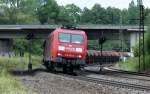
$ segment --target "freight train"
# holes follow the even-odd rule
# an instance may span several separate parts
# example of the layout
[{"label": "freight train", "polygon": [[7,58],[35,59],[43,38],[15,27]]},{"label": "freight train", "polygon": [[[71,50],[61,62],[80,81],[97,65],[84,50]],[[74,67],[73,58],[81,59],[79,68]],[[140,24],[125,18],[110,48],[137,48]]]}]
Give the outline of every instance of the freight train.
[{"label": "freight train", "polygon": [[71,29],[63,28],[57,28],[51,33],[50,33],[45,41],[43,47],[44,45],[43,62],[45,67],[49,70],[56,70],[57,68],[61,68],[63,72],[68,72],[66,71],[73,72],[75,68],[79,68],[84,65],[86,61],[87,49],[87,36],[85,32],[80,30]]},{"label": "freight train", "polygon": [[100,63],[105,64],[111,64],[116,63],[120,61],[124,61],[123,62],[128,58],[131,57],[130,53],[128,52],[124,52],[110,51],[102,51],[102,54],[101,51],[92,50],[88,50],[87,53],[86,59],[86,63],[87,65],[90,64],[96,64]]}]

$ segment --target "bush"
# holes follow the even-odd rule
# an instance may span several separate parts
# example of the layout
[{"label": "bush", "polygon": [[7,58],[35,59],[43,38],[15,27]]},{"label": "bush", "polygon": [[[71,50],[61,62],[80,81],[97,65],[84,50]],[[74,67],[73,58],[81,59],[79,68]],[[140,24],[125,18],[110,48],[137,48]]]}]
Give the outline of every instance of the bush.
[{"label": "bush", "polygon": [[134,57],[138,57],[139,55],[139,44],[136,44],[133,48],[132,46]]},{"label": "bush", "polygon": [[[131,58],[125,62],[121,62],[116,65],[117,67],[118,65],[121,70],[131,71],[138,72],[139,71],[139,60],[138,62],[139,58],[137,57],[133,57],[135,58]],[[147,55],[145,58],[145,68],[146,70],[150,70],[149,68],[150,66],[150,61],[149,63],[150,59],[150,55]],[[144,65],[142,61],[143,61],[143,59],[141,55],[141,65],[140,63],[141,69],[140,70],[143,71],[144,70],[144,66],[142,65]]]},{"label": "bush", "polygon": [[[138,58],[139,54],[139,44],[137,44],[133,47],[134,55],[135,57],[128,60],[124,63],[122,63],[122,62],[117,65],[120,67],[120,69],[130,71],[138,71],[139,69],[139,62],[138,64],[139,56]],[[145,39],[145,50],[144,48],[145,52],[145,56],[146,54],[145,61],[145,68],[146,70],[150,70],[149,67],[150,69],[150,25],[149,23],[148,30],[145,35],[146,36]],[[144,66],[142,65],[144,65],[142,61],[143,61],[142,54],[141,56],[141,66],[140,64],[141,68],[141,72],[144,68]],[[150,16],[148,17],[149,19],[150,17]],[[150,22],[150,19],[149,20]],[[142,44],[142,41],[141,42]]]},{"label": "bush", "polygon": [[[0,57],[0,67],[1,67],[8,70],[20,68],[23,69],[27,69],[27,68],[29,61],[28,57],[26,56],[24,57],[10,57],[12,58],[6,57]],[[41,64],[42,60],[42,57],[38,56],[32,56],[32,60],[31,61],[33,65],[33,67],[38,65]]]},{"label": "bush", "polygon": [[[18,54],[19,56],[20,52],[26,53],[29,52],[29,41],[25,39],[14,39],[13,42],[13,49],[15,52],[17,56]],[[38,55],[42,55],[43,51],[43,47],[42,49],[43,44],[43,40],[41,39],[33,39],[32,42],[31,50],[31,54]]]}]

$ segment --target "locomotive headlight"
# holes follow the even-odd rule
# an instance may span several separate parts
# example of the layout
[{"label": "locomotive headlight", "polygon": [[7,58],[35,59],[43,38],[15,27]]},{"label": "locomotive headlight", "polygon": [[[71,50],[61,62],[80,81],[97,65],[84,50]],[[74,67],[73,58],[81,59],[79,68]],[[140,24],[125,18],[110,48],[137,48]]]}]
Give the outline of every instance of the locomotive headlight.
[{"label": "locomotive headlight", "polygon": [[82,52],[82,48],[76,48],[76,52]]},{"label": "locomotive headlight", "polygon": [[61,53],[57,53],[58,56],[62,56],[62,54]]},{"label": "locomotive headlight", "polygon": [[79,55],[76,57],[81,58],[82,58],[82,55]]},{"label": "locomotive headlight", "polygon": [[63,46],[58,46],[58,50],[63,51],[65,50],[65,47]]}]

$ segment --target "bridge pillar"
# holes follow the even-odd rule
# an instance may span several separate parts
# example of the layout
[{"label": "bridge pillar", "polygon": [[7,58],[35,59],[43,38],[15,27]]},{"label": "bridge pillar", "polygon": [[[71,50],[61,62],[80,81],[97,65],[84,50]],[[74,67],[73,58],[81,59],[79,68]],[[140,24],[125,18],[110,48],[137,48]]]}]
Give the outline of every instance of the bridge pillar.
[{"label": "bridge pillar", "polygon": [[0,39],[0,56],[9,56],[13,55],[12,46],[12,39]]},{"label": "bridge pillar", "polygon": [[133,48],[139,41],[139,32],[133,32],[131,33],[130,34],[130,52],[133,53]]}]

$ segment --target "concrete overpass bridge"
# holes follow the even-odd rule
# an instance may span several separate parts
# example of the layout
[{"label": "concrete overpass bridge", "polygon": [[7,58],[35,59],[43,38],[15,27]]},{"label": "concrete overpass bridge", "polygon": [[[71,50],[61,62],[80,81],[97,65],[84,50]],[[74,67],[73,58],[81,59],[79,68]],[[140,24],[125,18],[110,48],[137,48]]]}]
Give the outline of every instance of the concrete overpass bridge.
[{"label": "concrete overpass bridge", "polygon": [[[107,40],[118,40],[121,38],[119,37],[124,37],[125,41],[127,41],[129,43],[130,47],[134,45],[138,42],[139,33],[139,26],[124,26],[106,25],[77,25],[76,28],[79,29],[84,30],[86,33],[88,37],[88,40],[93,39],[98,39],[101,35],[102,31],[103,33]],[[2,50],[3,52],[6,47],[8,50],[11,45],[11,41],[10,40],[14,38],[26,38],[27,35],[31,33],[34,34],[34,38],[46,38],[48,34],[52,32],[55,28],[58,28],[62,26],[60,25],[0,25],[0,53]],[[145,30],[146,32],[147,28],[145,25]],[[120,36],[121,35],[123,36]]]},{"label": "concrete overpass bridge", "polygon": [[[27,34],[32,33],[34,34],[35,38],[46,38],[48,34],[52,32],[55,28],[58,28],[62,26],[60,25],[0,25],[0,38],[6,39],[15,38],[25,38]],[[85,31],[87,33],[88,37],[88,39],[98,38],[102,31],[107,38],[107,34],[109,34],[109,32],[112,36],[112,33],[118,33],[122,31],[124,33],[138,33],[139,31],[139,27],[137,26],[122,26],[106,25],[77,25],[76,29],[80,29]],[[147,28],[145,25],[145,30],[147,30]],[[95,36],[92,36],[93,35]]]}]

